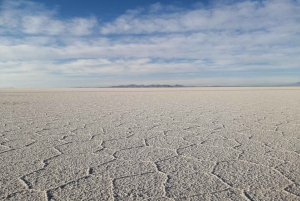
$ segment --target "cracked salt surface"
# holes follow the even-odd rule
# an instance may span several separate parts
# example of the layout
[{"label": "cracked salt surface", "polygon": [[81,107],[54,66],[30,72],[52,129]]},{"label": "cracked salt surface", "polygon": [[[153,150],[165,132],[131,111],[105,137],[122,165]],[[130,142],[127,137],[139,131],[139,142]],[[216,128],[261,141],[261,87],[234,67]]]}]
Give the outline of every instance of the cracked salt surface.
[{"label": "cracked salt surface", "polygon": [[300,200],[300,87],[285,88],[198,88],[164,89],[76,89],[14,90],[0,89],[0,200],[36,200],[40,201],[69,200],[137,200],[158,201],[235,200]]}]

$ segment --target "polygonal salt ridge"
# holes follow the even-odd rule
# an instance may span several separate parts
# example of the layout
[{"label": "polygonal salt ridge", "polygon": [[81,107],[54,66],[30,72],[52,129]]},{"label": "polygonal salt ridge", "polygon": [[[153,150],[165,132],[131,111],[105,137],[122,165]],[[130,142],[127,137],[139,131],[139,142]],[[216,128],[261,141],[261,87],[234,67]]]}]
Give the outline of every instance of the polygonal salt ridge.
[{"label": "polygonal salt ridge", "polygon": [[23,123],[21,119],[18,123],[14,116],[11,124],[6,119],[5,126],[1,128],[1,132],[4,133],[8,133],[15,134],[22,130],[24,134],[31,134],[40,130],[40,128],[35,127],[31,125],[24,124],[24,121]]},{"label": "polygonal salt ridge", "polygon": [[234,149],[221,147],[214,147],[203,145],[191,145],[191,146],[183,148],[178,149],[177,153],[180,155],[188,157],[193,157],[206,161],[222,161],[233,160],[237,158],[241,152]]},{"label": "polygonal salt ridge", "polygon": [[184,138],[190,136],[195,136],[198,134],[189,131],[183,130],[165,130],[164,133],[165,136],[170,137],[175,137]]},{"label": "polygonal salt ridge", "polygon": [[139,138],[135,138],[131,137],[133,138],[127,138],[115,139],[103,141],[102,146],[105,148],[113,149],[115,150],[119,150],[131,148],[145,146],[144,141],[144,140]]},{"label": "polygonal salt ridge", "polygon": [[113,185],[114,199],[117,200],[141,200],[153,197],[161,197],[165,196],[166,192],[165,191],[164,183],[167,179],[167,175],[157,172],[155,173],[147,173],[140,175],[133,176],[116,179],[113,180]]},{"label": "polygonal salt ridge", "polygon": [[224,130],[216,130],[211,132],[211,134],[212,134],[216,135],[221,136],[228,139],[233,139],[240,143],[248,140],[253,136],[249,133],[246,133],[242,132],[249,129],[242,129],[244,130],[233,131],[229,131],[231,132]]},{"label": "polygonal salt ridge", "polygon": [[228,189],[219,191],[208,193],[197,195],[190,197],[181,199],[177,199],[175,200],[182,201],[197,201],[202,200],[217,201],[221,201],[219,200],[226,201],[248,201],[248,200],[240,191],[230,188]]},{"label": "polygonal salt ridge", "polygon": [[1,178],[0,185],[0,200],[5,200],[6,197],[10,194],[11,194],[22,191],[27,189],[27,185],[21,180],[17,178],[13,179],[7,178]]},{"label": "polygonal salt ridge", "polygon": [[[43,147],[29,146],[21,149],[15,149],[5,153],[2,153],[0,156],[0,161],[5,161],[6,163],[6,165],[7,167],[9,163],[18,163],[25,162],[27,163],[35,161],[40,161],[56,156],[60,154],[58,151],[53,148]],[[4,166],[5,164],[3,163],[4,164],[0,164]]]},{"label": "polygonal salt ridge", "polygon": [[0,144],[4,143],[8,141],[9,141],[9,139],[5,137],[5,136],[0,133]]},{"label": "polygonal salt ridge", "polygon": [[300,197],[280,189],[276,190],[270,189],[266,190],[262,189],[258,190],[253,190],[245,192],[245,193],[249,199],[254,200],[282,200],[295,201],[299,201],[300,199]]},{"label": "polygonal salt ridge", "polygon": [[90,140],[92,141],[77,142],[73,142],[62,145],[57,146],[56,148],[61,152],[64,154],[78,154],[83,153],[81,154],[88,153],[92,153],[104,147],[101,146],[102,142],[101,140]]},{"label": "polygonal salt ridge", "polygon": [[66,142],[74,142],[78,141],[80,142],[87,141],[91,140],[91,136],[88,134],[67,134],[69,135],[65,135],[63,138],[63,141]]},{"label": "polygonal salt ridge", "polygon": [[219,121],[214,120],[214,125],[219,126],[219,128],[227,132],[234,132],[242,130],[248,128],[243,120],[244,119],[240,119],[239,115],[238,115],[234,117],[230,117],[230,114],[229,114],[222,117],[221,118],[220,116]]},{"label": "polygonal salt ridge", "polygon": [[196,172],[189,174],[181,174],[180,172],[176,172],[169,175],[168,181],[165,185],[167,194],[167,196],[176,200],[185,199],[189,197],[201,194],[209,193],[213,193],[213,192],[225,190],[229,188],[229,186],[224,183],[216,177],[213,175],[207,173],[201,172]]},{"label": "polygonal salt ridge", "polygon": [[67,128],[44,128],[36,132],[38,134],[42,136],[57,135],[61,135],[65,133],[67,133],[71,130]]},{"label": "polygonal salt ridge", "polygon": [[3,133],[3,136],[2,137],[6,139],[8,140],[6,141],[15,140],[30,139],[35,139],[40,136],[41,135],[39,135],[36,133],[22,133],[22,135],[20,135],[20,132],[23,132],[21,131],[19,131],[15,133],[11,132],[7,132]]},{"label": "polygonal salt ridge", "polygon": [[92,137],[89,139],[94,140],[99,140],[108,141],[118,139],[127,138],[131,138],[133,135],[129,133],[118,133],[116,134],[113,133],[109,134],[105,134],[93,135],[89,135]]},{"label": "polygonal salt ridge", "polygon": [[127,134],[127,136],[130,130],[127,126],[121,126],[115,127],[117,126],[113,126],[111,127],[103,127],[103,130],[104,134],[113,135]]},{"label": "polygonal salt ridge", "polygon": [[34,189],[38,189],[43,190],[54,188],[74,180],[85,176],[89,174],[93,171],[93,167],[113,160],[114,158],[112,156],[96,155],[76,154],[78,155],[61,155],[47,161],[47,166],[39,170],[25,176],[24,175],[24,180],[26,180]]},{"label": "polygonal salt ridge", "polygon": [[283,139],[272,139],[272,141],[270,140],[272,142],[267,143],[271,148],[279,150],[284,150],[298,153],[299,155],[300,153],[300,140],[296,138],[291,137],[289,138],[287,137]]},{"label": "polygonal salt ridge", "polygon": [[167,174],[171,174],[175,172],[179,174],[179,173],[186,174],[190,174],[196,172],[210,172],[212,171],[214,166],[215,166],[215,162],[209,161],[202,161],[195,158],[184,157],[182,156],[176,156],[178,157],[174,157],[167,159],[155,162],[159,171],[163,172]]},{"label": "polygonal salt ridge", "polygon": [[110,155],[83,153],[85,154],[78,154],[70,155],[66,154],[62,154],[44,161],[46,163],[45,167],[53,168],[57,166],[70,167],[79,168],[83,168],[94,167],[110,161],[114,160],[114,157]]},{"label": "polygonal salt ridge", "polygon": [[184,139],[184,140],[193,144],[199,144],[199,145],[203,142],[204,142],[203,136],[198,134],[190,134],[192,135],[188,135],[182,138]]},{"label": "polygonal salt ridge", "polygon": [[[83,123],[84,125],[84,120],[81,120],[79,123],[76,119],[76,116],[74,119],[74,115],[67,116],[65,116],[61,114],[56,114],[56,117],[53,117],[53,119],[50,123],[50,121],[46,121],[47,125],[46,128],[51,129],[62,129],[62,131],[71,131],[75,129],[83,127],[82,126]],[[38,121],[36,122],[34,122],[33,125],[37,125],[38,127]],[[73,116],[73,118],[69,118],[72,117]],[[89,120],[88,122],[90,122]]]},{"label": "polygonal salt ridge", "polygon": [[249,140],[250,143],[244,144],[238,147],[236,147],[236,149],[242,151],[242,153],[239,157],[240,160],[243,160],[255,163],[272,167],[274,167],[278,165],[283,163],[284,161],[274,157],[271,157],[268,153],[273,151],[274,150],[270,148],[262,143]]},{"label": "polygonal salt ridge", "polygon": [[85,177],[79,179],[60,186],[60,187],[47,191],[48,199],[49,200],[65,201],[66,200],[93,200],[95,201],[100,199],[103,200],[113,200],[112,185],[112,181],[106,177],[104,177],[101,175],[93,175]]},{"label": "polygonal salt ridge", "polygon": [[0,145],[0,153],[1,153],[8,151],[13,149],[8,146],[4,145]]},{"label": "polygonal salt ridge", "polygon": [[191,137],[188,137],[185,139],[191,142],[192,142],[194,138],[195,141],[193,141],[197,144],[201,144],[209,146],[222,147],[235,147],[241,145],[237,141],[233,139],[229,139],[225,137],[219,135],[213,134],[209,134],[203,135],[199,134],[199,135]]},{"label": "polygonal salt ridge", "polygon": [[12,201],[16,201],[33,200],[40,201],[48,199],[46,197],[46,196],[45,192],[43,192],[32,190],[23,190],[25,191],[18,192],[8,195],[5,199],[5,200]]},{"label": "polygonal salt ridge", "polygon": [[283,175],[287,178],[294,182],[298,184],[300,184],[300,161],[295,161],[291,162],[287,162],[280,165],[274,168],[277,170]]},{"label": "polygonal salt ridge", "polygon": [[270,157],[277,158],[277,159],[282,160],[286,162],[295,161],[295,162],[300,161],[300,154],[299,154],[295,152],[284,150],[277,150],[273,149],[265,153],[265,155]]},{"label": "polygonal salt ridge", "polygon": [[87,135],[91,134],[94,135],[105,134],[106,130],[102,127],[98,125],[98,127],[94,126],[96,125],[92,126],[91,124],[84,124],[84,126],[80,128],[78,128],[72,131],[73,134],[78,135]]},{"label": "polygonal salt ridge", "polygon": [[273,130],[272,131],[268,130],[256,130],[250,129],[252,130],[243,131],[240,133],[251,135],[251,140],[259,142],[263,142],[265,143],[272,142],[272,139],[277,139],[279,140],[284,138],[284,137],[281,132],[280,132]]},{"label": "polygonal salt ridge", "polygon": [[177,156],[177,154],[175,150],[166,149],[150,147],[148,146],[144,146],[146,147],[139,147],[128,149],[117,151],[114,155],[116,158],[126,160],[132,160],[149,161],[153,161],[153,162],[165,159],[172,157]]},{"label": "polygonal salt ridge", "polygon": [[292,184],[285,188],[284,190],[299,197],[300,200],[300,185],[299,183],[295,183],[293,184]]},{"label": "polygonal salt ridge", "polygon": [[273,167],[273,168],[283,163],[284,161],[279,160],[276,158],[269,157],[264,155],[256,154],[257,155],[247,154],[241,154],[238,159],[242,161],[244,161],[252,163],[269,167]]},{"label": "polygonal salt ridge", "polygon": [[183,131],[189,128],[191,128],[197,126],[188,122],[178,121],[174,121],[174,118],[172,118],[166,119],[165,117],[169,117],[167,116],[166,116],[158,122],[159,124],[156,126],[151,128],[151,130],[161,131],[163,130],[165,131],[170,130],[179,131]]},{"label": "polygonal salt ridge", "polygon": [[252,130],[248,133],[251,134],[251,140],[264,143],[270,147],[274,149],[285,149],[291,151],[300,151],[299,145],[300,143],[298,140],[288,134],[287,135],[283,135],[281,132],[273,131],[268,131],[260,130],[258,131]]},{"label": "polygonal salt ridge", "polygon": [[131,130],[129,128],[122,126],[113,126],[113,125],[110,127],[106,125],[102,123],[100,126],[98,123],[88,124],[84,124],[86,125],[82,128],[79,128],[73,131],[72,132],[72,133],[79,134],[89,134],[94,135],[111,134],[119,135],[122,134],[129,134],[127,133]]},{"label": "polygonal salt ridge", "polygon": [[32,139],[28,138],[30,139],[17,139],[8,141],[1,143],[3,145],[9,147],[13,149],[17,149],[28,146],[34,143],[35,142],[37,141]]},{"label": "polygonal salt ridge", "polygon": [[120,150],[118,150],[107,148],[106,149],[105,147],[101,149],[94,152],[92,153],[94,154],[101,155],[105,155],[114,157],[115,160],[116,158],[114,154],[118,151]]},{"label": "polygonal salt ridge", "polygon": [[171,149],[177,149],[181,147],[185,147],[190,145],[193,144],[189,142],[184,140],[183,138],[177,137],[173,137],[161,136],[159,137],[147,138],[146,141],[149,146],[156,147]]},{"label": "polygonal salt ridge", "polygon": [[33,139],[36,141],[30,146],[41,147],[47,147],[49,148],[54,147],[65,144],[67,143],[62,139],[64,139],[64,135],[51,135],[47,136],[39,136]]},{"label": "polygonal salt ridge", "polygon": [[151,198],[143,199],[143,201],[174,201],[174,199],[166,197],[153,197]]},{"label": "polygonal salt ridge", "polygon": [[98,166],[93,169],[93,174],[97,175],[99,174],[104,175],[110,178],[119,178],[137,175],[141,175],[147,173],[151,173],[157,172],[157,170],[156,165],[152,162],[145,162],[133,160],[123,160],[117,159],[115,160]]},{"label": "polygonal salt ridge", "polygon": [[[249,128],[253,131],[277,131],[278,127],[277,128],[277,123],[273,122],[269,120],[267,121],[258,121],[254,123],[256,124],[252,125],[249,125]],[[279,131],[278,133],[280,133]]]},{"label": "polygonal salt ridge", "polygon": [[300,131],[300,121],[298,122],[294,121],[294,122],[280,124],[277,129],[278,131],[283,132],[288,135],[294,137],[296,137],[300,135],[299,133]]},{"label": "polygonal salt ridge", "polygon": [[218,162],[214,169],[213,174],[220,178],[221,180],[225,182],[230,186],[235,188],[244,189],[247,191],[257,190],[278,189],[282,189],[291,183],[291,181],[287,180],[283,175],[271,168],[264,166],[244,161],[237,160],[228,161]]},{"label": "polygonal salt ridge", "polygon": [[163,136],[164,132],[163,134],[163,131],[150,130],[146,130],[143,129],[139,130],[134,130],[130,132],[130,136],[134,137],[135,138],[141,138],[143,139],[152,137],[156,137]]},{"label": "polygonal salt ridge", "polygon": [[43,191],[49,189],[57,188],[58,187],[65,184],[80,178],[82,178],[88,175],[87,170],[87,169],[80,168],[69,166],[66,167],[62,166],[50,167],[46,166],[48,167],[33,172],[24,176],[23,179],[30,187],[32,189]]}]

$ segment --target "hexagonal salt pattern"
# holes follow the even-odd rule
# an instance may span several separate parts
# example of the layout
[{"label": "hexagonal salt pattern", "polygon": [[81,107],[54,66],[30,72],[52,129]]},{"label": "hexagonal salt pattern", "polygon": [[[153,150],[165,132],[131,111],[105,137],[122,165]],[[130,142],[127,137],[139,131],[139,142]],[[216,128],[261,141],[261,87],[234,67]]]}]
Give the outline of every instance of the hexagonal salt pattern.
[{"label": "hexagonal salt pattern", "polygon": [[205,200],[214,201],[237,201],[300,200],[300,88],[277,88],[194,88],[168,89],[59,89],[37,90],[16,90],[0,89],[0,200],[58,201],[73,200],[100,200],[191,201]]}]

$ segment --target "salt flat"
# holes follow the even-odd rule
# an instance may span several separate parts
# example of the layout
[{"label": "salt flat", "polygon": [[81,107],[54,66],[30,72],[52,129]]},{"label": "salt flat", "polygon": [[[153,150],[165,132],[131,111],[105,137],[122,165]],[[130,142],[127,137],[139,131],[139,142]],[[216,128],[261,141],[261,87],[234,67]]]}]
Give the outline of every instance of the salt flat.
[{"label": "salt flat", "polygon": [[159,89],[34,89],[27,90],[11,89],[0,89],[0,200],[154,200],[286,200],[300,200],[300,87],[275,88],[193,88]]}]

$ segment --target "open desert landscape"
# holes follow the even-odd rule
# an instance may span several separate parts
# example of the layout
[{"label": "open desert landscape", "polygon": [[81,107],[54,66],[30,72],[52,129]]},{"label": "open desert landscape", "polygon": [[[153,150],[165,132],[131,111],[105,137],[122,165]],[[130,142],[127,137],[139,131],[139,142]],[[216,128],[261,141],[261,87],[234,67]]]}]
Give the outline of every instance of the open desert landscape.
[{"label": "open desert landscape", "polygon": [[0,200],[60,201],[71,200],[145,200],[149,201],[194,200],[249,200],[300,200],[300,87],[262,87],[256,88],[236,87],[207,88],[115,89],[110,88],[84,89],[0,89]]}]

